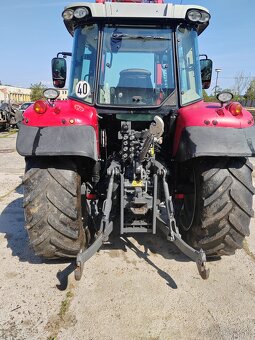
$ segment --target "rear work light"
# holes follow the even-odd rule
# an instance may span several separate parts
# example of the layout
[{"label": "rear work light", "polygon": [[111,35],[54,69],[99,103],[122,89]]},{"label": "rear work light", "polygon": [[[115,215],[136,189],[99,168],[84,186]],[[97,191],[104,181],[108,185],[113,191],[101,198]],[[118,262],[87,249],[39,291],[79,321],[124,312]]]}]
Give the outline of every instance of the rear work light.
[{"label": "rear work light", "polygon": [[66,20],[70,20],[72,19],[74,15],[74,11],[72,9],[68,9],[64,11],[62,15],[63,19]]},{"label": "rear work light", "polygon": [[43,93],[45,98],[49,100],[54,100],[58,98],[60,94],[58,90],[50,88],[49,88],[45,90],[44,91]]},{"label": "rear work light", "polygon": [[192,10],[188,12],[187,16],[190,21],[194,22],[198,22],[201,18],[202,16],[200,11],[196,10]]},{"label": "rear work light", "polygon": [[187,12],[187,17],[191,22],[196,23],[205,23],[209,21],[210,19],[210,14],[204,11],[199,10],[195,9],[192,9]]},{"label": "rear work light", "polygon": [[87,17],[89,14],[89,12],[87,8],[85,7],[79,7],[75,9],[69,9],[65,10],[62,14],[63,19],[66,20],[72,20],[73,18],[80,19]]},{"label": "rear work light", "polygon": [[47,104],[42,100],[39,100],[35,102],[33,106],[34,111],[39,114],[42,114],[46,112],[47,108]]},{"label": "rear work light", "polygon": [[237,102],[233,102],[229,104],[226,107],[226,108],[233,116],[237,116],[242,115],[242,105],[239,103]]},{"label": "rear work light", "polygon": [[80,7],[74,10],[74,17],[78,19],[80,19],[86,17],[89,13],[87,9],[88,8],[82,7]]}]

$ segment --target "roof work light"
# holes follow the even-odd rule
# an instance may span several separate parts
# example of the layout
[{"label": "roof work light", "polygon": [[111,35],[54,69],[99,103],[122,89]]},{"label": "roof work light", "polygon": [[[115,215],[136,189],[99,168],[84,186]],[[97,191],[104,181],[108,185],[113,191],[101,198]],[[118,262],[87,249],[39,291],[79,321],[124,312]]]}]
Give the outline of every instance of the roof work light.
[{"label": "roof work light", "polygon": [[72,20],[73,18],[80,19],[84,18],[89,15],[89,12],[87,8],[85,7],[79,7],[75,9],[68,9],[63,12],[62,16],[64,20]]},{"label": "roof work light", "polygon": [[204,11],[195,9],[192,9],[187,12],[187,17],[191,22],[196,23],[194,22],[204,23],[208,22],[210,19],[210,14]]}]

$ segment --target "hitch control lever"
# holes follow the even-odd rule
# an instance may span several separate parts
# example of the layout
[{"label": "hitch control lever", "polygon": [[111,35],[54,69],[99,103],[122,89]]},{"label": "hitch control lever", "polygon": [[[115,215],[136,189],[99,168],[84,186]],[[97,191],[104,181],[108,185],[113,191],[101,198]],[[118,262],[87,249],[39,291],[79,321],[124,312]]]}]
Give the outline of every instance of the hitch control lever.
[{"label": "hitch control lever", "polygon": [[161,117],[155,115],[154,120],[151,124],[147,133],[147,136],[145,140],[141,151],[139,157],[139,161],[141,162],[145,159],[146,155],[147,154],[154,139],[155,138],[160,138],[162,135],[164,131],[164,123]]}]

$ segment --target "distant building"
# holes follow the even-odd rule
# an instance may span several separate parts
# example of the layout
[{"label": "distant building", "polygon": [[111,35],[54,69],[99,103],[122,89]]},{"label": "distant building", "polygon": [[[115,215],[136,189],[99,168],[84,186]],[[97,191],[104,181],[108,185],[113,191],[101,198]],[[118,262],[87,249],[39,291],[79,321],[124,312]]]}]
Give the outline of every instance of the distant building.
[{"label": "distant building", "polygon": [[24,88],[11,86],[5,85],[0,85],[0,101],[4,101],[13,103],[17,103],[19,104],[25,102],[30,102],[31,100],[31,89]]},{"label": "distant building", "polygon": [[67,100],[68,90],[66,89],[59,89],[57,90],[61,93],[60,94],[58,98],[58,100]]}]

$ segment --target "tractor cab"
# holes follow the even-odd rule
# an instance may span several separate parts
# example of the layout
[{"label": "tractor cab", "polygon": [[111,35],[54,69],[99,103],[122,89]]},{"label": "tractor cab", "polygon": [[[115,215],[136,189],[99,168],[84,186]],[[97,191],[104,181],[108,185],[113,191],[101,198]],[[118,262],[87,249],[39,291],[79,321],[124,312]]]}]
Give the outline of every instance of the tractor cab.
[{"label": "tractor cab", "polygon": [[[157,109],[161,107],[185,105],[202,99],[202,90],[200,60],[198,51],[197,36],[208,26],[210,15],[204,7],[154,3],[101,2],[99,3],[82,3],[69,5],[63,12],[64,23],[74,38],[71,68],[69,83],[69,97],[101,109],[108,109],[117,110],[130,108],[135,110],[145,108]],[[207,75],[206,86],[209,87],[212,67],[211,61],[203,58],[203,74]],[[53,73],[53,79],[55,86],[64,87],[64,82],[62,77],[55,77]],[[53,72],[56,68],[56,63],[61,66],[63,62],[54,57]],[[59,70],[56,74],[64,73]]]}]

